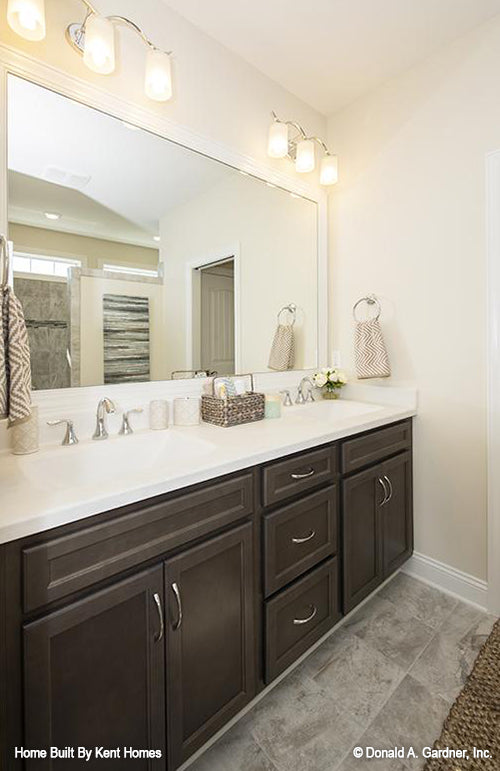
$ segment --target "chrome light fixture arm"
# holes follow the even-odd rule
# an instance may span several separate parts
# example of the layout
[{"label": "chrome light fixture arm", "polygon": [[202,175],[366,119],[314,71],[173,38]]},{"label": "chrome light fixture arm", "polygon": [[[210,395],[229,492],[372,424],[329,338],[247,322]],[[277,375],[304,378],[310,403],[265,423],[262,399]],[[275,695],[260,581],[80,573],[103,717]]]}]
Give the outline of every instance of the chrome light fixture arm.
[{"label": "chrome light fixture arm", "polygon": [[[276,113],[273,109],[272,113],[273,123],[270,128],[268,149],[268,153],[271,157],[278,158],[287,157],[296,163],[297,172],[308,172],[313,170],[315,166],[314,152],[313,145],[318,145],[324,154],[321,164],[320,182],[324,185],[336,184],[338,174],[337,157],[331,153],[325,141],[319,137],[307,134],[303,127],[297,122],[288,120],[283,122]],[[288,132],[289,128],[293,129],[295,133]],[[280,131],[281,126],[284,130]]]},{"label": "chrome light fixture arm", "polygon": [[[86,24],[90,16],[94,15],[99,16],[99,12],[93,4],[87,0],[81,0],[87,10],[86,16],[81,24],[75,23],[70,24],[66,31],[66,37],[68,41],[76,51],[82,55],[84,51],[83,38],[85,31]],[[109,21],[115,24],[127,27],[137,34],[148,47],[154,50],[161,50],[150,39],[139,25],[126,17],[119,15],[112,15],[104,17]],[[173,51],[162,51],[170,56]]]}]

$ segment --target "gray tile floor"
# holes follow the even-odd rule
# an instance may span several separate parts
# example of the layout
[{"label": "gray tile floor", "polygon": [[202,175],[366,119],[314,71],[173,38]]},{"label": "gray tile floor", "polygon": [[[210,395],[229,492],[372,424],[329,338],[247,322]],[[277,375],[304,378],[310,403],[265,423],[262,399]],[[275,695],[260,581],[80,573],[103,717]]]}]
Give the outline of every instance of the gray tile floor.
[{"label": "gray tile floor", "polygon": [[297,668],[268,694],[228,732],[190,767],[190,771],[349,771],[367,768],[373,771],[404,771],[423,768],[422,757],[400,760],[355,759],[352,752],[354,747],[392,748],[413,746],[417,754],[437,738],[452,702],[462,687],[482,644],[491,630],[495,619],[423,583],[400,573],[367,603],[358,610]]}]

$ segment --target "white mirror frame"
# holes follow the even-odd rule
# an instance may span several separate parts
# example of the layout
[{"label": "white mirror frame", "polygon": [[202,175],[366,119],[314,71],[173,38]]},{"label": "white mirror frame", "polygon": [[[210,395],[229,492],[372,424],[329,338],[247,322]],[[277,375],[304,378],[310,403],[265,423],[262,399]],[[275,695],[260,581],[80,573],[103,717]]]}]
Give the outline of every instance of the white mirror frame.
[{"label": "white mirror frame", "polygon": [[[8,210],[7,129],[8,125],[7,100],[7,83],[9,75],[16,75],[88,106],[152,132],[157,135],[277,186],[287,191],[309,199],[317,204],[318,218],[317,246],[318,252],[318,304],[317,337],[318,365],[323,366],[328,363],[329,353],[328,326],[328,260],[327,237],[327,194],[322,188],[312,186],[258,162],[226,145],[199,134],[152,111],[129,102],[111,93],[4,45],[0,45],[0,233],[8,233]],[[60,404],[62,390],[52,391],[37,391],[37,402],[54,403],[56,394]],[[102,390],[103,385],[97,387],[63,389],[65,393],[98,388]],[[133,384],[138,387],[152,384]]]}]

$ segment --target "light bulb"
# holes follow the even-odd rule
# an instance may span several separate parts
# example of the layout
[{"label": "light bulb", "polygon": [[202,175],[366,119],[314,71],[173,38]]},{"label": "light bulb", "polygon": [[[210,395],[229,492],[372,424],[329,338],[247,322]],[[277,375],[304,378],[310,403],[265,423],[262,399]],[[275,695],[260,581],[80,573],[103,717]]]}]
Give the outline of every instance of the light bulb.
[{"label": "light bulb", "polygon": [[310,172],[314,170],[315,164],[314,141],[306,139],[299,142],[296,149],[296,160],[295,164],[297,172],[302,173]]},{"label": "light bulb", "polygon": [[114,42],[115,32],[113,23],[104,17],[92,14],[88,19],[85,25],[85,35],[83,60],[87,67],[98,74],[109,74],[115,70],[115,61]]},{"label": "light bulb", "polygon": [[44,39],[46,30],[45,25],[44,0],[8,0],[7,13],[7,21],[12,30],[22,37],[30,41],[38,41]]},{"label": "light bulb", "polygon": [[334,155],[327,155],[321,160],[320,179],[320,183],[323,185],[332,185],[337,183],[338,179],[338,158]]},{"label": "light bulb", "polygon": [[268,147],[268,156],[274,158],[282,158],[287,156],[289,151],[288,144],[288,126],[284,123],[275,120],[271,125],[269,130]]},{"label": "light bulb", "polygon": [[147,54],[146,60],[145,83],[145,92],[148,97],[156,101],[168,101],[172,96],[172,80],[170,56],[166,52],[151,48]]}]

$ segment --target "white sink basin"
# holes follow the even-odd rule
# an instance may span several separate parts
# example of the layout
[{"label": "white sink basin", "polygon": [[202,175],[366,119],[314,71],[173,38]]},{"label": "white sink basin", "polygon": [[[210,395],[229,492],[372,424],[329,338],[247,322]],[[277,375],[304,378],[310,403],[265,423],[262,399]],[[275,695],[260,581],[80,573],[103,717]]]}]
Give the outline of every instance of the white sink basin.
[{"label": "white sink basin", "polygon": [[214,450],[214,445],[208,441],[170,429],[162,432],[149,431],[128,436],[115,436],[103,441],[87,441],[76,446],[62,447],[42,451],[38,454],[24,457],[19,459],[21,471],[30,482],[45,489],[97,486],[107,482],[116,483],[117,478],[125,480],[130,477],[157,476],[163,471],[167,472],[171,464],[186,463],[209,454]]},{"label": "white sink basin", "polygon": [[319,400],[313,403],[308,403],[304,405],[294,405],[283,409],[282,413],[286,419],[290,419],[302,421],[310,421],[326,423],[334,423],[339,420],[354,418],[376,412],[381,409],[380,405],[352,401],[341,399],[335,400]]}]

